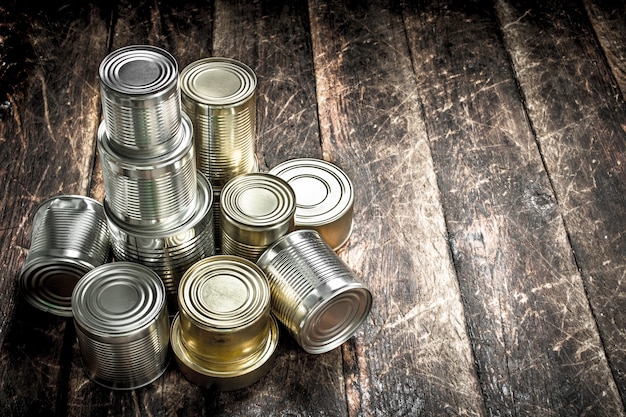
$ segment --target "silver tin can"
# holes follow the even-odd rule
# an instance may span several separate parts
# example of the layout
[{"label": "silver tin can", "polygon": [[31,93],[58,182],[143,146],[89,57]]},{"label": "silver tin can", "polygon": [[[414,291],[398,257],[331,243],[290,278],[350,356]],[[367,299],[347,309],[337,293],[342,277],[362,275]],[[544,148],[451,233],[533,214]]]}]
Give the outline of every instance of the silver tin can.
[{"label": "silver tin can", "polygon": [[257,171],[255,152],[256,95],[257,79],[255,73],[246,65],[236,60],[212,57],[199,60],[190,64],[181,71],[181,93],[182,107],[191,119],[194,127],[194,138],[198,167],[209,179],[214,187],[222,187],[231,179],[238,175]]},{"label": "silver tin can", "polygon": [[115,50],[102,61],[99,69],[101,96],[103,106],[104,122],[112,147],[121,153],[140,158],[162,155],[169,150],[181,123],[181,110],[178,65],[173,56],[166,51],[157,47],[146,45],[132,45]]},{"label": "silver tin can", "polygon": [[101,124],[98,133],[98,145],[101,160],[104,186],[110,213],[122,222],[135,226],[152,226],[157,225],[165,227],[186,221],[193,213],[194,201],[197,193],[195,155],[193,150],[192,125],[187,117],[183,116],[183,121],[176,137],[176,143],[171,152],[148,159],[133,158],[119,153],[112,147],[104,123]]},{"label": "silver tin can", "polygon": [[20,291],[27,302],[40,310],[64,317],[71,317],[71,295],[75,285],[83,275],[94,268],[107,262],[110,258],[109,233],[102,205],[89,197],[61,195],[44,201],[37,209],[33,220],[30,249],[20,273],[19,282]]},{"label": "silver tin can", "polygon": [[264,274],[258,266],[251,262],[235,256],[220,255],[203,259],[190,268],[181,281],[178,298],[179,304],[179,315],[174,321],[171,334],[172,348],[181,371],[189,380],[201,386],[227,390],[239,389],[254,383],[269,371],[278,342],[278,327],[270,313],[270,290]]},{"label": "silver tin can", "polygon": [[321,237],[335,250],[340,249],[348,240],[352,231],[353,223],[354,188],[350,179],[339,167],[323,160],[308,158],[300,158],[286,161],[271,169],[269,173],[284,179],[294,190],[296,196],[295,229],[312,229],[317,230]]},{"label": "silver tin can", "polygon": [[145,265],[158,274],[164,282],[169,301],[170,311],[175,311],[177,293],[179,281],[188,268],[198,261],[215,253],[213,217],[213,192],[210,184],[201,172],[197,172],[197,197],[194,204],[192,216],[186,221],[168,228],[164,228],[156,226],[148,227],[132,226],[120,221],[110,214],[110,208],[105,197],[104,205],[111,235],[111,243],[115,260],[136,262]]},{"label": "silver tin can", "polygon": [[145,266],[128,262],[116,262],[99,266],[88,273],[77,283],[72,296],[72,308],[79,346],[84,369],[89,378],[99,384],[112,389],[133,389],[149,384],[162,375],[168,364],[169,332],[169,321],[163,283],[156,274]]},{"label": "silver tin can", "polygon": [[241,175],[228,182],[221,192],[220,205],[221,250],[223,254],[239,256],[255,262],[267,246],[294,229],[294,215],[296,207],[295,195],[291,187],[283,180],[273,175],[265,173],[250,173]]},{"label": "silver tin can", "polygon": [[265,273],[270,285],[272,300],[272,311],[303,349],[309,353],[318,354],[332,350],[353,336],[367,317],[372,307],[372,295],[368,288],[357,280],[355,274],[321,238],[315,230],[297,230],[287,235],[268,247],[259,259],[257,263]]}]

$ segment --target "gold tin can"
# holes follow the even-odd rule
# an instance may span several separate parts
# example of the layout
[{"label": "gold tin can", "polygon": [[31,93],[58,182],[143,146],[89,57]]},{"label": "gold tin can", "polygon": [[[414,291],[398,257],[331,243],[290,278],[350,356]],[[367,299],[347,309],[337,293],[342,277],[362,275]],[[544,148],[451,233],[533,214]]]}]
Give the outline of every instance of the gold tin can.
[{"label": "gold tin can", "polygon": [[271,169],[269,173],[284,179],[294,190],[296,198],[295,225],[296,229],[312,229],[317,230],[321,237],[336,251],[346,244],[351,234],[353,226],[354,187],[348,176],[339,168],[333,164],[323,160],[308,158],[300,158],[286,161]]},{"label": "gold tin can", "polygon": [[124,390],[134,389],[151,383],[163,374],[168,365],[169,331],[169,320],[163,283],[156,274],[145,266],[128,262],[115,262],[102,265],[92,270],[81,279],[74,289],[72,297],[72,311],[84,370],[90,379],[99,384],[108,388]]},{"label": "gold tin can", "polygon": [[268,361],[273,359],[278,339],[278,329],[270,313],[270,290],[264,275],[260,268],[250,261],[234,256],[218,255],[200,260],[188,270],[181,280],[178,296],[179,312],[171,330],[172,347],[183,374],[196,384],[226,390],[243,388],[261,378],[269,369]]},{"label": "gold tin can", "polygon": [[259,259],[257,263],[265,273],[270,285],[272,301],[272,311],[279,321],[283,323],[293,337],[305,351],[315,354],[327,352],[340,345],[353,336],[367,317],[372,307],[372,295],[368,288],[357,280],[355,274],[321,238],[318,232],[304,229],[292,232],[268,247]]},{"label": "gold tin can", "polygon": [[184,222],[165,228],[159,226],[143,227],[129,225],[118,220],[109,213],[110,209],[106,197],[104,201],[104,206],[111,236],[111,244],[115,259],[119,261],[131,261],[145,265],[158,274],[164,282],[169,301],[169,308],[171,312],[176,311],[178,287],[180,280],[188,268],[203,258],[214,255],[215,251],[213,216],[213,192],[211,186],[202,173],[197,172],[197,193],[192,216]]},{"label": "gold tin can", "polygon": [[49,199],[40,204],[34,216],[32,228],[30,250],[22,267],[19,279],[19,286],[22,295],[28,303],[42,311],[65,317],[72,317],[71,294],[76,284],[83,275],[96,267],[108,262],[110,258],[109,233],[103,208],[99,202],[88,197],[72,195],[61,195]]},{"label": "gold tin can", "polygon": [[232,59],[213,57],[199,60],[190,64],[182,70],[180,78],[182,107],[192,120],[194,131],[194,139],[198,169],[208,177],[214,187],[218,188],[223,186],[231,179],[238,175],[257,171],[255,151],[256,94],[257,79],[255,74],[247,65]]},{"label": "gold tin can", "polygon": [[296,208],[295,194],[291,187],[283,179],[267,173],[250,173],[241,175],[229,181],[221,192],[220,204],[221,249],[223,254],[236,255],[255,262],[267,246],[294,229],[294,216]]},{"label": "gold tin can", "polygon": [[165,227],[186,221],[193,214],[194,202],[197,193],[195,155],[193,149],[193,128],[188,118],[183,116],[181,126],[177,134],[175,145],[171,152],[151,158],[135,158],[117,152],[112,146],[103,122],[98,130],[98,146],[100,153],[104,186],[110,213],[122,222],[135,226],[151,226],[158,225]]},{"label": "gold tin can", "polygon": [[131,45],[114,51],[104,58],[99,67],[101,98],[103,106],[104,122],[112,147],[121,153],[139,158],[159,156],[168,152],[181,124],[181,110],[178,65],[173,56],[166,51],[157,47],[146,45]]}]

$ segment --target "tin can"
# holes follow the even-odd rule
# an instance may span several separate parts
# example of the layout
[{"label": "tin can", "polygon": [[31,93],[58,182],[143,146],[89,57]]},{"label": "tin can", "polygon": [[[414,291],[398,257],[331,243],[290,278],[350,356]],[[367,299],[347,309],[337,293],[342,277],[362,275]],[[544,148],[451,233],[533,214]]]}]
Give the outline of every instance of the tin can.
[{"label": "tin can", "polygon": [[74,289],[72,297],[72,310],[84,369],[89,378],[100,385],[114,389],[133,389],[149,384],[162,375],[168,364],[169,330],[169,321],[165,299],[165,290],[162,282],[156,274],[145,266],[128,262],[114,262],[97,267],[85,275],[78,283]]},{"label": "tin can", "polygon": [[297,230],[287,235],[268,247],[259,259],[257,263],[265,273],[270,285],[272,301],[272,311],[279,321],[283,323],[293,337],[305,351],[315,354],[324,353],[340,345],[353,336],[369,314],[372,304],[372,295],[368,288],[357,280],[355,274],[321,238],[315,230]]},{"label": "tin can", "polygon": [[109,208],[109,213],[120,221],[133,226],[166,226],[184,222],[193,215],[194,201],[197,194],[195,155],[193,150],[192,125],[187,117],[183,116],[181,126],[176,137],[176,144],[172,151],[160,156],[148,159],[144,158],[134,158],[118,153],[112,146],[103,122],[98,130],[98,146],[102,163],[103,180]]},{"label": "tin can", "polygon": [[238,175],[257,171],[255,151],[256,96],[257,79],[255,74],[247,65],[232,59],[211,57],[195,61],[182,70],[180,78],[182,107],[192,121],[194,129],[194,138],[198,169],[208,177],[214,187],[219,188]]},{"label": "tin can", "polygon": [[114,51],[101,62],[99,70],[102,106],[107,134],[111,141],[111,147],[120,153],[139,158],[163,155],[170,149],[181,123],[181,109],[178,65],[173,56],[166,51],[157,47],[146,45],[131,45]]},{"label": "tin can", "polygon": [[286,161],[271,169],[269,173],[284,179],[294,190],[296,198],[295,225],[296,229],[313,229],[336,251],[345,245],[351,235],[353,222],[354,187],[348,176],[337,166],[323,160],[308,158],[300,158]]},{"label": "tin can", "polygon": [[238,176],[228,182],[221,192],[220,203],[221,248],[223,254],[239,256],[255,262],[267,246],[294,229],[294,215],[296,207],[294,191],[285,181],[273,175],[266,173],[251,173]]},{"label": "tin can", "polygon": [[146,266],[158,274],[164,283],[169,302],[170,311],[176,311],[177,294],[179,282],[186,270],[198,261],[215,253],[214,241],[213,210],[213,192],[210,184],[201,172],[197,172],[197,196],[194,203],[192,216],[184,222],[165,228],[158,226],[132,226],[120,221],[114,216],[110,214],[110,209],[106,196],[104,202],[104,207],[111,235],[111,244],[115,260],[136,262]]},{"label": "tin can", "polygon": [[182,373],[190,380],[198,385],[225,390],[239,389],[254,383],[268,371],[274,356],[278,340],[278,327],[270,312],[270,291],[263,272],[254,263],[235,256],[220,255],[202,259],[191,267],[181,280],[178,297],[179,305],[178,317],[174,320],[171,332],[172,347]]},{"label": "tin can", "polygon": [[31,235],[31,246],[20,273],[19,282],[20,291],[27,302],[38,309],[60,316],[71,317],[71,295],[75,285],[83,275],[94,268],[110,260],[109,233],[102,205],[89,197],[70,195],[61,195],[49,199],[40,204],[34,216]]}]

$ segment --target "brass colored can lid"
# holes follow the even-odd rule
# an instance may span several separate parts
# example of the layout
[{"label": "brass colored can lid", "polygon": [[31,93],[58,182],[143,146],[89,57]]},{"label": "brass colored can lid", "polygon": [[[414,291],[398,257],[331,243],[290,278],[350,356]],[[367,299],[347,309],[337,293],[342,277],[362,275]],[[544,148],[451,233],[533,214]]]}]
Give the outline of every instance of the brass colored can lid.
[{"label": "brass colored can lid", "polygon": [[171,345],[179,370],[188,380],[197,385],[206,388],[213,388],[224,391],[230,391],[245,388],[255,383],[268,373],[274,363],[279,337],[279,330],[276,321],[272,316],[268,316],[268,330],[256,351],[252,354],[239,360],[225,361],[209,361],[196,355],[186,347],[184,340],[184,331],[181,325],[180,314],[173,319],[170,338]]},{"label": "brass colored can lid", "polygon": [[267,173],[250,173],[238,176],[228,182],[221,192],[220,199],[220,223],[222,231],[222,253],[237,255],[255,261],[267,245],[294,229],[294,216],[296,208],[295,194],[291,187],[283,179]]},{"label": "brass colored can lid", "polygon": [[242,360],[256,352],[267,337],[270,311],[270,293],[268,284],[262,271],[253,263],[242,258],[225,255],[217,255],[200,260],[190,267],[180,281],[178,299],[183,342],[186,348],[197,356],[213,362],[233,362]]},{"label": "brass colored can lid", "polygon": [[296,196],[295,227],[299,229],[316,229],[321,236],[334,250],[338,250],[347,242],[352,231],[353,219],[354,187],[348,176],[337,166],[323,160],[308,158],[300,158],[286,161],[271,169],[269,173],[278,176],[287,182],[293,189]]},{"label": "brass colored can lid", "polygon": [[243,63],[232,59],[217,57],[211,57],[198,60],[184,68],[180,75],[183,100],[192,101],[201,106],[219,107],[223,106],[234,107],[249,99],[256,94],[257,78],[253,70]]}]

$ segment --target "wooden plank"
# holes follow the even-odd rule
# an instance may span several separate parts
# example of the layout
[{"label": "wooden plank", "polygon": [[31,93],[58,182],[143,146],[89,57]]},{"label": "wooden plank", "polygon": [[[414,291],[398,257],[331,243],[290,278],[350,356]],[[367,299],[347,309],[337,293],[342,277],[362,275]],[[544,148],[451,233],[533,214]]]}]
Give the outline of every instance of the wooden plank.
[{"label": "wooden plank", "polygon": [[[623,408],[616,391],[569,243],[557,201],[527,118],[507,52],[501,40],[499,23],[491,3],[483,1],[448,4],[428,1],[406,6],[405,19],[430,142],[446,215],[449,236],[484,398],[489,415],[504,416],[529,415],[623,415]],[[546,36],[553,28],[549,18],[526,35],[534,38]],[[536,60],[544,75],[562,71],[557,62]],[[525,52],[524,45],[508,46],[512,55]],[[558,91],[544,92],[560,99]],[[536,106],[541,98],[537,97],[528,106]],[[506,19],[505,24],[515,25],[515,19]]]},{"label": "wooden plank", "polygon": [[3,64],[0,76],[3,108],[0,124],[0,157],[3,162],[0,168],[0,221],[1,270],[0,275],[0,415],[65,415],[70,358],[74,341],[71,321],[38,312],[26,304],[18,295],[16,281],[30,245],[31,221],[37,206],[44,200],[57,194],[86,194],[94,152],[94,138],[97,121],[98,102],[93,95],[97,72],[93,64],[106,46],[106,13],[99,6],[77,2],[68,4],[58,10],[50,5],[32,9],[28,3],[11,2],[0,7],[2,40],[0,54]]},{"label": "wooden plank", "polygon": [[596,36],[602,47],[606,58],[621,90],[623,97],[626,92],[626,11],[623,3],[605,0],[584,0],[583,3],[593,25]]},{"label": "wooden plank", "polygon": [[[528,104],[528,114],[542,151],[542,155],[556,193],[573,250],[609,361],[623,401],[626,397],[626,365],[624,324],[626,320],[626,301],[622,287],[626,262],[626,239],[623,234],[626,227],[626,178],[624,170],[626,154],[626,135],[623,128],[626,117],[626,108],[607,66],[581,3],[569,4],[566,8],[558,2],[525,2],[521,4],[513,2],[498,2],[498,13],[505,29],[504,34],[508,47],[516,51],[512,58],[521,88]],[[552,22],[551,30],[538,33],[538,27],[545,27],[545,21]],[[609,384],[610,392],[614,391],[614,384]],[[536,65],[540,58],[543,65]]]},{"label": "wooden plank", "polygon": [[415,82],[401,14],[394,2],[310,2],[311,28],[316,74],[318,103],[324,158],[342,167],[356,185],[355,226],[351,241],[341,256],[373,290],[375,304],[371,315],[356,338],[343,347],[349,415],[486,415],[478,386],[458,288],[447,245],[444,219],[418,95],[419,87]]},{"label": "wooden plank", "polygon": [[321,158],[315,91],[315,84],[308,17],[305,2],[273,1],[262,1],[257,4],[246,2],[218,1],[216,5],[216,18],[213,54],[239,60],[252,67],[258,77],[257,102],[257,134],[256,149],[261,171],[270,169],[279,163],[295,157],[308,157]]}]

